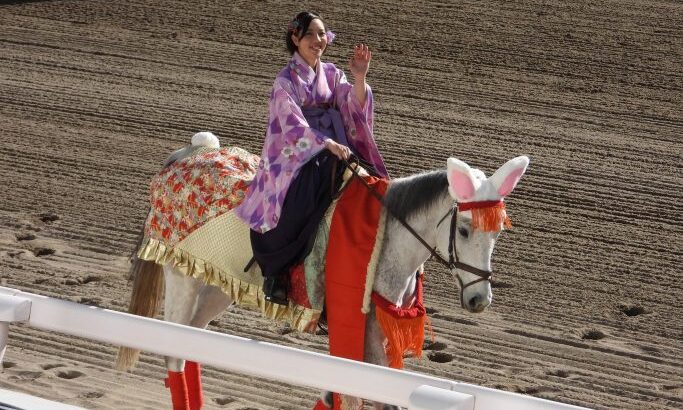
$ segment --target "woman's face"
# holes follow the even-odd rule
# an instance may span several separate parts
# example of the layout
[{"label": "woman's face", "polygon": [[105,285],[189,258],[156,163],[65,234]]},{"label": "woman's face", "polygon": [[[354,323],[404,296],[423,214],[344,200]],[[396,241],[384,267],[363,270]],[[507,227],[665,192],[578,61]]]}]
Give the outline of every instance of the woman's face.
[{"label": "woman's face", "polygon": [[315,19],[310,22],[308,29],[300,39],[295,32],[292,35],[292,40],[297,47],[297,51],[306,62],[314,69],[326,48],[327,44],[327,38],[323,22],[319,19]]}]

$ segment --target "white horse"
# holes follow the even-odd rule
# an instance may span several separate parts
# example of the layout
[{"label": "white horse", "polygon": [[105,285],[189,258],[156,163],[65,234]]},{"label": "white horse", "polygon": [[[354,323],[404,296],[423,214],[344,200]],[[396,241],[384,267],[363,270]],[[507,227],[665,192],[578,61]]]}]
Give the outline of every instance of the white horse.
[{"label": "white horse", "polygon": [[[373,287],[373,291],[400,307],[414,303],[416,284],[416,272],[431,255],[449,267],[452,276],[459,282],[461,306],[472,313],[482,312],[491,302],[491,256],[498,234],[504,229],[505,213],[502,201],[514,188],[526,170],[529,159],[523,155],[506,162],[488,179],[482,172],[457,159],[448,158],[446,170],[437,171],[391,180],[383,202],[388,209],[383,243]],[[135,259],[131,271],[134,280],[130,312],[149,317],[156,315],[165,281],[164,320],[193,327],[202,328],[233,303],[232,298],[217,287],[205,284],[176,270],[172,265],[160,266],[151,261]],[[199,365],[179,358],[166,357],[166,365],[170,375],[181,376],[180,389],[171,389],[174,409],[200,409],[203,403]],[[385,346],[385,336],[375,317],[373,304],[367,317],[364,356],[365,362],[386,366],[388,362]],[[136,363],[139,351],[122,347],[117,360],[117,369],[129,369]],[[322,399],[331,408],[331,393],[324,393]],[[375,408],[391,408],[377,402]]]}]

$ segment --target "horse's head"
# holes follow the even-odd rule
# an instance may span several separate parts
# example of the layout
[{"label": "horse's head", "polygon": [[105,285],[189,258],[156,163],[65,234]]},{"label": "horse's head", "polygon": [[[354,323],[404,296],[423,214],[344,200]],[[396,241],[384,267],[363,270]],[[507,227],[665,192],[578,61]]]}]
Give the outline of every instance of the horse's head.
[{"label": "horse's head", "polygon": [[470,168],[466,163],[454,158],[448,158],[447,175],[450,195],[458,202],[452,213],[450,223],[443,223],[439,230],[438,248],[441,254],[449,255],[449,261],[451,272],[459,282],[462,307],[471,312],[480,312],[490,305],[492,299],[491,282],[491,257],[496,240],[500,232],[510,224],[506,214],[503,200],[514,188],[526,170],[529,160],[527,156],[520,156],[509,161],[502,166],[488,179],[481,170]]}]

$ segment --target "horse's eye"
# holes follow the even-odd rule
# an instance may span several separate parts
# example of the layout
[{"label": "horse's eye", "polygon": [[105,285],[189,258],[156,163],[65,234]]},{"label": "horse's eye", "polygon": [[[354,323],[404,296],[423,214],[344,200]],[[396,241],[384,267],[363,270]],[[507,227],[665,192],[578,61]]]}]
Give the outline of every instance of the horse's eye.
[{"label": "horse's eye", "polygon": [[463,237],[466,238],[468,238],[469,234],[469,231],[465,228],[462,227],[458,229],[459,234]]}]

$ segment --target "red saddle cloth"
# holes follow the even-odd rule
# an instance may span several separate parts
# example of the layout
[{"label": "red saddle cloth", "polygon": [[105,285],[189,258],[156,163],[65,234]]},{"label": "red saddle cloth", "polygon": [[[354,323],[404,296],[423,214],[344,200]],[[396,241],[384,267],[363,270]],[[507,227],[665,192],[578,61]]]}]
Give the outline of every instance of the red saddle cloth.
[{"label": "red saddle cloth", "polygon": [[[358,178],[352,178],[335,208],[330,231],[325,270],[325,300],[327,315],[330,355],[360,361],[364,361],[364,355],[366,316],[362,311],[369,265],[376,246],[381,246],[377,241],[377,234],[381,218],[382,204]],[[416,301],[410,309],[400,309],[373,292],[372,299],[376,306],[376,311],[378,321],[388,339],[387,353],[390,367],[403,368],[403,354],[407,352],[420,356],[424,339],[425,309],[423,304],[422,283],[422,275],[417,282]],[[363,177],[368,185],[384,197],[389,181],[373,177]],[[340,409],[342,401],[338,394],[334,394],[334,409]],[[323,402],[319,400],[313,410],[327,409]]]},{"label": "red saddle cloth", "polygon": [[[329,337],[329,347],[331,355],[360,361],[364,359],[365,314],[361,310],[363,304],[368,266],[375,246],[382,205],[359,179],[353,177],[336,206],[331,225],[329,243],[326,257],[325,280],[326,292],[325,296]],[[389,181],[373,177],[365,177],[366,182],[380,194],[384,195]]]}]

